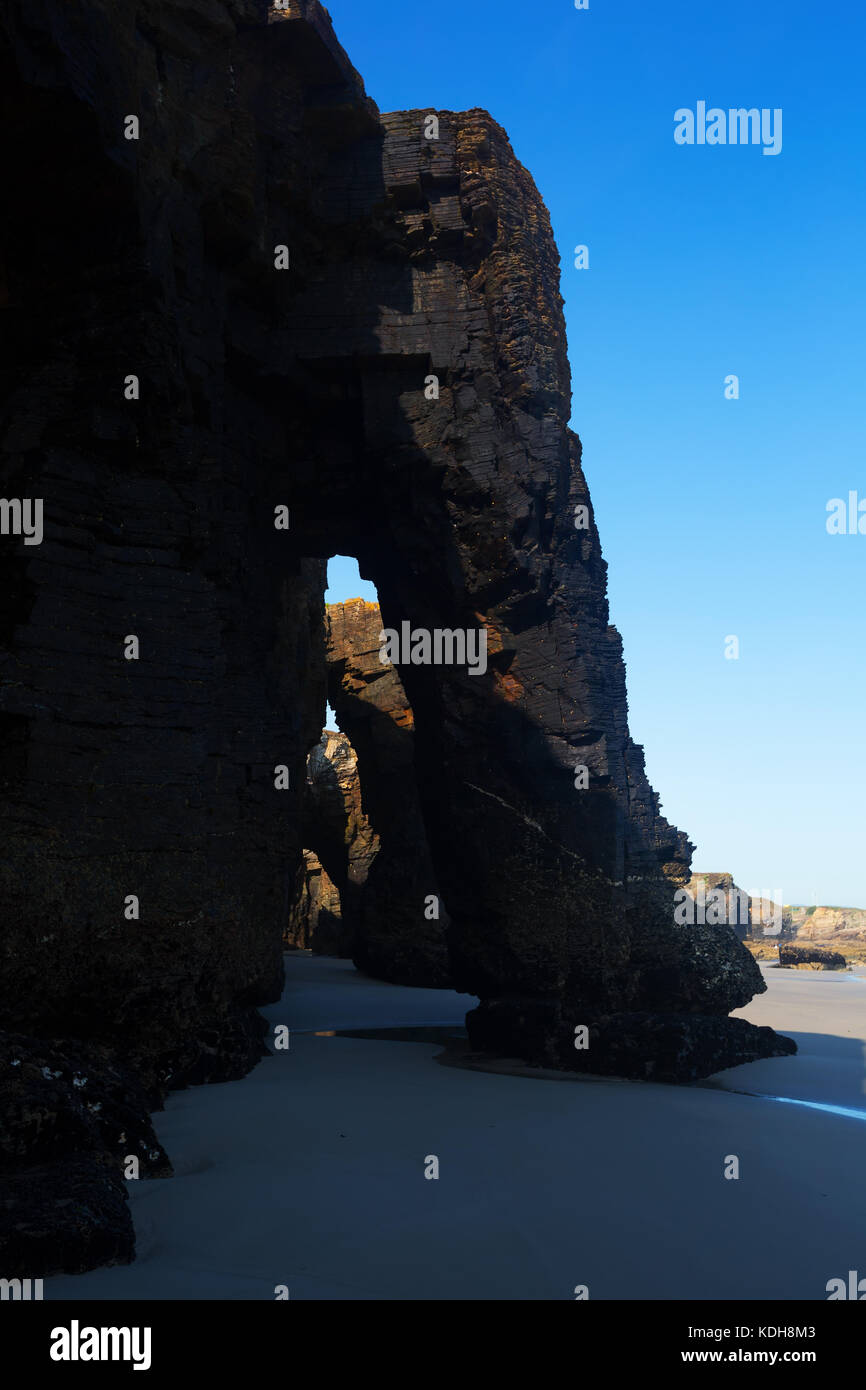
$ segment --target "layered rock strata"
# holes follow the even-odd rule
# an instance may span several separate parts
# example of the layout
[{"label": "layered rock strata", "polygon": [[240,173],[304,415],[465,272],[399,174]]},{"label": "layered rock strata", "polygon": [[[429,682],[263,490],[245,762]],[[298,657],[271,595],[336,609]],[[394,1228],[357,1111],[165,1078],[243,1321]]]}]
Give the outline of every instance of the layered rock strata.
[{"label": "layered rock strata", "polygon": [[414,717],[395,666],[382,658],[382,617],[378,606],[358,599],[328,606],[326,617],[326,646],[329,701],[342,728],[348,732],[357,751],[363,804],[378,834],[382,846],[369,871],[359,901],[358,927],[352,954],[357,967],[394,983],[435,988],[450,984],[446,932],[449,920],[434,870],[421,807],[415,762]]},{"label": "layered rock strata", "polygon": [[357,754],[348,739],[341,733],[326,729],[307,759],[307,774],[303,814],[304,838],[313,849],[305,850],[299,887],[292,905],[286,940],[289,945],[308,948],[317,953],[351,957],[359,930],[366,885],[371,866],[379,852],[380,840],[363,809]]},{"label": "layered rock strata", "polygon": [[[598,1028],[597,1066],[626,1072],[660,1044],[654,1016],[680,1018],[674,1077],[772,1052],[776,1043],[724,1017],[763,987],[757,967],[731,931],[675,927],[671,891],[688,880],[689,842],[663,818],[629,731],[621,643],[608,618],[605,569],[576,436],[568,430],[570,386],[556,250],[543,201],[498,124],[484,111],[377,113],[316,0],[289,0],[277,11],[256,0],[41,0],[11,0],[0,21],[3,174],[13,193],[0,214],[0,469],[4,499],[44,503],[42,543],[0,534],[0,831],[0,1022],[41,1049],[99,1047],[134,1075],[151,1105],[172,1085],[242,1075],[263,1050],[255,1006],[280,995],[282,937],[301,863],[306,753],[320,740],[325,692],[322,598],[326,557],[352,553],[377,585],[386,626],[485,634],[487,669],[406,662],[397,669],[414,717],[414,778],[438,888],[448,909],[449,978],[483,1000],[469,1022],[475,1044],[569,1067],[576,1024]],[[83,1175],[91,1234],[118,1229],[115,1189]],[[57,1268],[131,1254],[121,1238],[101,1253],[82,1229],[53,1254]]]},{"label": "layered rock strata", "polygon": [[[273,302],[275,242],[310,240],[304,190],[335,148],[378,126],[320,8],[274,35],[262,4],[138,3],[134,0],[50,0],[7,5],[0,18],[0,145],[10,189],[0,213],[0,474],[4,503],[38,498],[45,512],[41,543],[31,545],[4,523],[0,546],[0,1027],[42,1049],[53,1072],[70,1050],[103,1045],[138,1079],[142,1126],[169,1086],[243,1076],[265,1051],[256,1004],[278,999],[282,988],[281,936],[299,862],[304,756],[320,736],[325,697],[322,627],[323,561],[289,546],[273,522],[297,439],[291,410],[277,423],[259,378],[273,356],[268,344],[281,310]],[[29,1276],[132,1256],[122,1159],[81,1130],[66,1198],[83,1214],[80,1226],[49,1247],[34,1235],[28,1260],[20,1202],[0,1203],[0,1273]],[[13,1162],[31,1173],[43,1164],[37,1135],[26,1129]],[[54,1178],[22,1188],[37,1225]],[[69,1128],[58,1096],[55,1129]]]},{"label": "layered rock strata", "polygon": [[797,942],[813,942],[823,944],[838,943],[846,950],[862,956],[866,948],[866,910],[853,908],[821,906],[802,907],[796,906],[790,909]]},{"label": "layered rock strata", "polygon": [[353,936],[347,929],[343,915],[340,895],[315,852],[304,850],[293,888],[284,941],[288,949],[311,950],[318,954],[346,957],[351,955]]}]

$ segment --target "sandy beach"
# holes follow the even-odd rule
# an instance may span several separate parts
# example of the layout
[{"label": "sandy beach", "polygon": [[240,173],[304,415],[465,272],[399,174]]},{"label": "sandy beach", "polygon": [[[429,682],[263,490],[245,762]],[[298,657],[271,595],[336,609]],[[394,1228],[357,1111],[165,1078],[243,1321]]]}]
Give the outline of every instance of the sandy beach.
[{"label": "sandy beach", "polygon": [[[442,1044],[314,1035],[315,1031],[462,1024],[469,996],[388,985],[359,975],[346,961],[292,954],[283,1001],[264,1011],[271,1024],[291,1027],[291,1049],[266,1058],[246,1080],[175,1093],[155,1124],[176,1168],[174,1179],[130,1184],[139,1252],[135,1264],[45,1281],[46,1299],[272,1299],[281,1284],[293,1299],[572,1300],[577,1286],[587,1285],[590,1299],[825,1300],[827,1280],[866,1266],[866,979],[850,975],[763,970],[770,989],[741,1015],[795,1037],[800,1055],[737,1067],[699,1085],[682,1087],[602,1079],[497,1075],[436,1063]],[[843,1107],[853,1115],[782,1103],[777,1098]],[[428,1156],[439,1158],[439,1179],[424,1178]],[[730,1155],[739,1158],[739,1180],[723,1176]]]}]

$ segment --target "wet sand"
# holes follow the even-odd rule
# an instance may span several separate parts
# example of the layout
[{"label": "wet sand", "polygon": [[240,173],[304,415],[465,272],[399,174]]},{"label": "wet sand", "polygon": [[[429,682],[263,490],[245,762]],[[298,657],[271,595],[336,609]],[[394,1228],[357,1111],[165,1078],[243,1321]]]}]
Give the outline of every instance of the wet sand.
[{"label": "wet sand", "polygon": [[[287,1285],[292,1299],[574,1299],[575,1285],[588,1285],[590,1299],[826,1299],[826,1281],[863,1265],[866,1207],[866,981],[845,975],[765,970],[770,991],[740,1012],[796,1037],[801,1055],[731,1069],[703,1085],[683,1087],[588,1078],[553,1081],[437,1065],[442,1044],[314,1035],[316,1031],[460,1024],[472,999],[452,992],[406,989],[363,978],[346,962],[290,955],[284,1001],[265,1010],[270,1022],[292,1028],[291,1050],[266,1058],[244,1081],[175,1093],[155,1124],[177,1170],[176,1178],[130,1185],[140,1254],[134,1265],[45,1281],[45,1298],[274,1299],[277,1285]],[[841,1115],[778,1102],[773,1096],[843,1105],[863,1114]],[[739,1157],[739,1180],[723,1177],[729,1155]],[[424,1178],[430,1155],[439,1158],[439,1180]]]}]

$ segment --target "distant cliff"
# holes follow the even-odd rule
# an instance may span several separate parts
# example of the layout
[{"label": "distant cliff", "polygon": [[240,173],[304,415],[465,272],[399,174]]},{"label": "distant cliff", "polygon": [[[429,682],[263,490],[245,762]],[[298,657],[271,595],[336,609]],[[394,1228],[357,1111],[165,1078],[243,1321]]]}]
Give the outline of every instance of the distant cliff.
[{"label": "distant cliff", "polygon": [[769,949],[782,942],[806,942],[835,947],[849,958],[858,959],[866,955],[866,909],[819,906],[793,906],[750,896],[736,884],[731,874],[726,872],[694,872],[687,887],[697,907],[701,901],[708,905],[713,893],[722,893],[728,921],[740,937],[751,945],[763,942]]},{"label": "distant cliff", "polygon": [[853,947],[866,948],[866,909],[825,906],[795,906],[790,908],[796,938],[803,941],[828,942],[850,942]]},{"label": "distant cliff", "polygon": [[697,909],[703,902],[705,913],[710,910],[710,905],[717,901],[724,914],[724,918],[741,939],[786,939],[793,935],[792,910],[770,899],[751,897],[735,883],[732,874],[725,872],[693,873],[686,889],[694,899]]}]

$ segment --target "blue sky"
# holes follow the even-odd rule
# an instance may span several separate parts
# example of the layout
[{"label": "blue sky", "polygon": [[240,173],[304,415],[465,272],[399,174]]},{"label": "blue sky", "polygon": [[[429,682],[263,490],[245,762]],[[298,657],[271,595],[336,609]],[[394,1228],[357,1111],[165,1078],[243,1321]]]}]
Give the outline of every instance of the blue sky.
[{"label": "blue sky", "polygon": [[[625,640],[632,734],[646,749],[648,771],[667,815],[696,842],[695,868],[731,871],[744,888],[794,902],[866,905],[864,688],[866,673],[866,535],[827,535],[827,502],[855,490],[866,500],[864,301],[864,10],[852,0],[730,0],[714,6],[591,0],[589,11],[575,11],[572,0],[438,0],[433,7],[386,0],[328,0],[338,35],[381,109],[486,107],[505,128],[548,205],[560,254],[573,377],[573,411],[610,575],[611,616]],[[782,151],[775,157],[754,146],[678,146],[673,139],[675,110],[712,106],[783,109]],[[330,600],[359,592],[354,576],[332,567]],[[573,268],[577,244],[589,246],[589,270]],[[740,660],[724,660],[727,636],[740,638]],[[740,378],[740,399],[724,399],[727,375]]]}]

